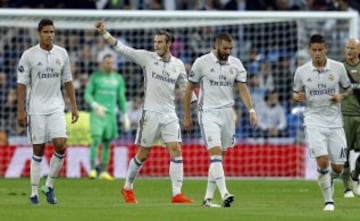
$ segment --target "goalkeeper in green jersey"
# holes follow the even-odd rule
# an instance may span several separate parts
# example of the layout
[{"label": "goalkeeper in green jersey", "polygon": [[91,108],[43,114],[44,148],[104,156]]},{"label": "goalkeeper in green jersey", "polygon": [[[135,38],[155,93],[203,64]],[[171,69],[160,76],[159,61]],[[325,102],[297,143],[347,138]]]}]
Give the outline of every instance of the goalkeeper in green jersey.
[{"label": "goalkeeper in green jersey", "polygon": [[[353,171],[350,171],[349,160],[350,152],[360,152],[360,61],[359,57],[360,53],[360,41],[356,39],[350,39],[346,42],[345,49],[345,58],[344,65],[347,71],[353,90],[353,94],[342,101],[342,111],[344,123],[344,128],[346,136],[347,144],[347,160],[344,166],[344,171],[342,175],[342,179],[345,187],[344,196],[346,198],[353,198],[355,193],[356,195],[360,195],[359,177],[360,171],[360,156],[358,156],[355,162],[355,166]],[[350,184],[350,183],[352,183],[352,189]]]},{"label": "goalkeeper in green jersey", "polygon": [[118,136],[117,117],[117,104],[121,113],[121,118],[124,130],[127,131],[131,125],[127,114],[125,92],[125,84],[121,75],[113,71],[114,58],[110,54],[106,54],[103,59],[100,70],[92,74],[85,91],[85,100],[92,108],[90,119],[92,141],[90,149],[90,160],[91,170],[89,176],[92,180],[98,176],[96,167],[98,152],[98,148],[101,143],[102,147],[102,153],[99,178],[106,180],[113,180],[114,178],[107,172],[110,154],[110,141]]}]

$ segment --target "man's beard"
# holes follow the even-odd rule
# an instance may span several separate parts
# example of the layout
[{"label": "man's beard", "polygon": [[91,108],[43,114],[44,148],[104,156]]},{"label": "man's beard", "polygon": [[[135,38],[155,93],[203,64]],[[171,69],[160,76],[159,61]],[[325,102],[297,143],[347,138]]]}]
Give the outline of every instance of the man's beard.
[{"label": "man's beard", "polygon": [[220,61],[227,61],[229,56],[225,54],[221,53],[221,52],[218,48],[217,53],[219,57]]},{"label": "man's beard", "polygon": [[227,61],[228,59],[228,55],[223,54],[219,53],[219,59],[222,61]]}]

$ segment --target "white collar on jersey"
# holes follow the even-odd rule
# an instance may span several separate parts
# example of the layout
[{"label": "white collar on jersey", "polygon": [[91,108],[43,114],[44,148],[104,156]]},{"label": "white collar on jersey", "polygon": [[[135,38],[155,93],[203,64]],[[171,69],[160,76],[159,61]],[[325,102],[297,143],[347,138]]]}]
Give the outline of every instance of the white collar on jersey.
[{"label": "white collar on jersey", "polygon": [[159,61],[161,61],[165,63],[169,63],[172,59],[173,56],[170,54],[169,60],[165,61],[159,56],[157,55],[158,62]]},{"label": "white collar on jersey", "polygon": [[49,50],[44,49],[40,47],[40,43],[38,43],[37,46],[40,50],[46,53],[51,54],[51,50],[52,52],[55,46],[54,43],[51,49]]},{"label": "white collar on jersey", "polygon": [[213,59],[214,63],[219,63],[221,65],[228,65],[229,63],[228,59],[227,61],[222,61],[218,60],[218,59],[215,55],[213,51],[211,51],[210,54],[211,58]]},{"label": "white collar on jersey", "polygon": [[324,73],[330,70],[330,66],[329,63],[330,63],[328,58],[326,58],[326,64],[324,68],[318,68],[314,66],[313,65],[312,61],[310,61],[311,69],[314,71],[312,72],[317,72],[319,74]]}]

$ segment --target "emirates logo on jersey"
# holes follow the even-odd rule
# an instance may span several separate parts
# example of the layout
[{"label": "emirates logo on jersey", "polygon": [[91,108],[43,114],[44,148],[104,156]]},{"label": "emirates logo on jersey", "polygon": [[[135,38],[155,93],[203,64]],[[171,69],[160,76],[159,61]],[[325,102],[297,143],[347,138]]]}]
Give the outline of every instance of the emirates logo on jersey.
[{"label": "emirates logo on jersey", "polygon": [[22,72],[20,73],[24,72],[24,66],[20,65],[22,66],[18,66],[17,70],[18,68],[18,72]]}]

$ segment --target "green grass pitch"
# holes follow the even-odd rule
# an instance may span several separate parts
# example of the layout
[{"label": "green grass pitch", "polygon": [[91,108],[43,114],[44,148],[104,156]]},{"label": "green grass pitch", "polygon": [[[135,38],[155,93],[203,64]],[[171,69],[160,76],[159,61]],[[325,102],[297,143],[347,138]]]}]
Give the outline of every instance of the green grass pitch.
[{"label": "green grass pitch", "polygon": [[[343,188],[341,182],[335,182],[335,197],[336,207],[335,212],[323,212],[322,197],[317,182],[313,181],[289,180],[228,180],[228,188],[236,196],[231,208],[203,208],[201,205],[206,183],[205,179],[198,180],[194,179],[185,179],[183,187],[183,192],[196,201],[192,205],[175,205],[170,203],[170,181],[166,179],[155,179],[139,178],[135,184],[135,191],[138,202],[136,205],[128,205],[123,202],[120,192],[124,180],[107,181],[82,179],[71,179],[59,178],[55,184],[55,192],[58,199],[58,205],[48,205],[44,196],[40,194],[40,206],[31,206],[28,201],[30,188],[29,179],[6,179],[0,178],[0,221],[7,221],[101,221],[111,221],[115,220],[134,221],[268,221],[272,220],[277,221],[302,221],[323,220],[330,221],[359,220],[360,202],[360,197],[349,199],[343,198]],[[215,201],[220,202],[219,194],[217,191]],[[45,183],[43,178],[41,183]]]}]

